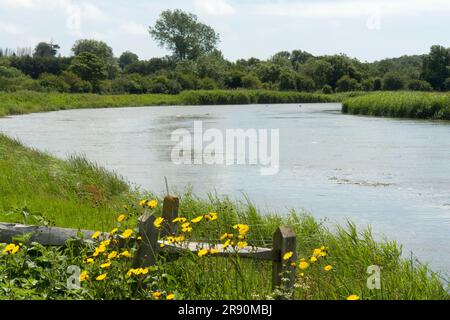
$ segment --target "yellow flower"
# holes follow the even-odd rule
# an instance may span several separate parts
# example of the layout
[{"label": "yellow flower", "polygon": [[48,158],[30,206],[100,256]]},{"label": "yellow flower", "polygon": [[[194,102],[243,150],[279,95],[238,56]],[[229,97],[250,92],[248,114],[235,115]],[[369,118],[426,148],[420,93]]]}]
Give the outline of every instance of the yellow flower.
[{"label": "yellow flower", "polygon": [[107,263],[101,264],[101,266],[99,266],[103,269],[106,269],[110,267],[111,265],[111,263],[109,262]]},{"label": "yellow flower", "polygon": [[156,208],[158,205],[158,201],[156,200],[150,200],[152,201],[148,201],[147,206],[151,208],[152,209]]},{"label": "yellow flower", "polygon": [[96,279],[98,281],[102,281],[106,279],[107,275],[106,273],[104,274],[99,275]]},{"label": "yellow flower", "polygon": [[229,246],[233,243],[232,242],[230,239],[226,241],[223,245],[223,250],[225,250],[229,247],[231,247]]},{"label": "yellow flower", "polygon": [[160,293],[162,292],[154,292],[153,291],[152,296],[154,300],[159,300],[162,294]]},{"label": "yellow flower", "polygon": [[137,238],[138,241],[141,241],[142,239],[141,235],[140,237],[139,235]]},{"label": "yellow flower", "polygon": [[182,224],[186,222],[187,220],[186,218],[182,217],[178,217],[176,218],[171,222],[176,223],[182,223]]},{"label": "yellow flower", "polygon": [[322,250],[320,249],[314,249],[313,254],[314,257],[318,257],[322,252]]},{"label": "yellow flower", "polygon": [[89,279],[89,276],[87,271],[83,271],[80,275],[79,278],[80,282],[81,282],[85,281]]},{"label": "yellow flower", "polygon": [[300,273],[299,275],[300,277],[304,277],[306,275],[304,273]]},{"label": "yellow flower", "polygon": [[234,228],[234,229],[239,231],[239,234],[242,235],[246,235],[249,231],[250,227],[248,225],[242,224],[238,224],[232,227]]},{"label": "yellow flower", "polygon": [[175,296],[175,294],[169,294],[168,296],[167,294],[166,300],[174,300]]},{"label": "yellow flower", "polygon": [[108,259],[111,260],[117,257],[118,255],[119,254],[115,251],[113,251],[108,255]]},{"label": "yellow flower", "polygon": [[203,216],[199,216],[197,217],[192,220],[190,221],[195,224],[198,223],[203,220]]},{"label": "yellow flower", "polygon": [[154,226],[158,229],[160,229],[164,221],[164,218],[160,217],[156,218],[156,219],[153,224],[154,224]]},{"label": "yellow flower", "polygon": [[320,250],[321,249],[323,251],[327,250],[326,249],[326,247],[325,246],[321,246]]},{"label": "yellow flower", "polygon": [[114,229],[110,231],[110,234],[111,236],[117,233],[118,232],[118,228],[114,228]]},{"label": "yellow flower", "polygon": [[205,215],[205,219],[209,221],[214,221],[218,219],[218,214],[214,212],[210,212],[209,214]]},{"label": "yellow flower", "polygon": [[148,200],[144,199],[140,201],[139,204],[140,206],[144,207],[146,204]]},{"label": "yellow flower", "polygon": [[328,254],[324,251],[322,251],[319,256],[320,257],[324,257]]},{"label": "yellow flower", "polygon": [[239,243],[238,241],[238,246],[241,250],[242,249],[248,246],[248,243],[244,241],[240,241]]},{"label": "yellow flower", "polygon": [[310,258],[310,262],[314,263],[317,262],[317,258],[314,256]]},{"label": "yellow flower", "polygon": [[201,257],[202,257],[208,254],[209,250],[207,249],[202,249],[198,252],[198,256]]},{"label": "yellow flower", "polygon": [[92,239],[96,239],[100,237],[99,236],[101,235],[101,232],[100,231],[96,231],[92,236]]},{"label": "yellow flower", "polygon": [[105,247],[105,248],[111,244],[111,240],[105,240],[101,242],[100,245],[101,246]]},{"label": "yellow flower", "polygon": [[86,261],[86,263],[90,264],[94,264],[94,259],[90,258],[89,257]]},{"label": "yellow flower", "polygon": [[127,231],[126,229],[122,235],[122,238],[126,239],[130,238],[133,233],[133,230],[129,229],[127,229]]},{"label": "yellow flower", "polygon": [[9,253],[13,255],[19,251],[20,247],[20,246],[13,244],[9,244],[4,248],[3,253]]},{"label": "yellow flower", "polygon": [[235,236],[232,234],[230,234],[226,233],[222,235],[220,239],[222,241],[226,239],[231,239]]},{"label": "yellow flower", "polygon": [[309,267],[309,263],[308,263],[304,261],[302,261],[301,263],[300,261],[299,267],[301,270],[305,270]]},{"label": "yellow flower", "polygon": [[93,256],[96,257],[101,253],[103,253],[106,251],[106,247],[105,244],[100,244],[100,246],[96,248],[94,253]]},{"label": "yellow flower", "polygon": [[288,252],[284,254],[283,259],[285,261],[286,261],[292,258],[294,254],[293,252]]},{"label": "yellow flower", "polygon": [[210,252],[211,255],[218,254],[219,252],[219,250],[217,249],[211,249]]},{"label": "yellow flower", "polygon": [[126,219],[126,215],[122,214],[118,216],[117,219],[118,222],[122,222]]},{"label": "yellow flower", "polygon": [[356,295],[352,294],[354,295],[350,295],[348,298],[347,296],[347,300],[360,300],[360,297]]},{"label": "yellow flower", "polygon": [[131,275],[135,274],[136,270],[137,269],[130,269],[127,273],[127,277],[131,277]]},{"label": "yellow flower", "polygon": [[327,271],[327,272],[332,270],[333,268],[333,266],[329,265],[328,265],[324,267],[324,270]]},{"label": "yellow flower", "polygon": [[121,253],[120,256],[127,258],[131,258],[132,256],[130,252],[129,251],[125,251]]}]

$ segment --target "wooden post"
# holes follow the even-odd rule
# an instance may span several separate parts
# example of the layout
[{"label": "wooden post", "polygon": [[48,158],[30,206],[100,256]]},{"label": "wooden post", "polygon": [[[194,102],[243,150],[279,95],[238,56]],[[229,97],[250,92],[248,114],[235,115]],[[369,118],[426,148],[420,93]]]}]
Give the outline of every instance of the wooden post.
[{"label": "wooden post", "polygon": [[167,236],[176,234],[178,225],[177,223],[173,223],[173,220],[178,217],[179,201],[178,197],[167,195],[164,200],[162,216],[164,219],[163,227],[161,231],[161,237],[165,237]]},{"label": "wooden post", "polygon": [[[272,276],[272,284],[273,290],[281,288],[293,294],[294,285],[296,276],[296,268],[290,264],[297,260],[296,248],[296,237],[293,231],[290,227],[279,227],[275,232],[273,238],[273,254],[272,261],[273,259]],[[287,261],[283,261],[283,257],[287,252],[292,252],[294,257]],[[282,281],[283,278],[289,281]]]},{"label": "wooden post", "polygon": [[139,236],[143,238],[142,239],[139,244],[139,246],[134,258],[134,262],[133,263],[134,267],[147,267],[155,264],[158,248],[158,241],[159,231],[154,225],[155,217],[151,213],[147,212],[138,219]]}]

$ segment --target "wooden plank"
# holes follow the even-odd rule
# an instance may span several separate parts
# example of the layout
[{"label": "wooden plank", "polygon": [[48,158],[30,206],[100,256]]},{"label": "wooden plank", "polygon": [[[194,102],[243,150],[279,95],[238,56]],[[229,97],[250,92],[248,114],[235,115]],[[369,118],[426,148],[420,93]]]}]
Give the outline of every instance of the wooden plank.
[{"label": "wooden plank", "polygon": [[[293,293],[293,291],[296,275],[296,267],[291,265],[291,261],[295,261],[297,259],[296,248],[296,236],[290,227],[279,227],[275,232],[273,238],[273,261],[272,280],[273,290],[280,289]],[[293,254],[292,258],[288,261],[283,261],[283,257],[287,252],[292,252]],[[283,281],[283,278],[289,281]]]},{"label": "wooden plank", "polygon": [[243,258],[249,258],[263,260],[272,260],[273,255],[272,250],[267,248],[253,247],[247,247],[240,249],[236,252],[230,248],[224,250],[222,244],[219,244],[213,247],[211,244],[199,242],[191,242],[179,244],[168,244],[167,241],[160,240],[158,244],[162,244],[165,246],[160,250],[172,253],[181,253],[184,251],[188,251],[193,253],[197,253],[203,249],[218,249],[219,253],[212,255],[215,256],[220,256],[225,257],[237,254]]},{"label": "wooden plank", "polygon": [[[0,243],[10,243],[14,237],[23,236],[29,234],[31,235],[30,241],[37,242],[45,246],[65,246],[67,241],[67,240],[76,238],[81,235],[89,241],[95,232],[88,230],[80,230],[64,228],[36,226],[29,226],[20,224],[6,223],[0,223]],[[101,237],[107,238],[107,234],[102,234]]]},{"label": "wooden plank", "polygon": [[158,244],[159,231],[154,225],[155,218],[149,211],[142,216],[138,220],[139,235],[142,239],[139,243],[137,252],[136,252],[133,263],[134,267],[147,267],[155,264],[159,245]]},{"label": "wooden plank", "polygon": [[164,223],[163,223],[160,237],[163,238],[167,236],[177,234],[178,223],[175,223],[172,221],[178,217],[179,204],[179,200],[177,197],[168,195],[164,199],[162,214],[162,218],[164,218]]}]

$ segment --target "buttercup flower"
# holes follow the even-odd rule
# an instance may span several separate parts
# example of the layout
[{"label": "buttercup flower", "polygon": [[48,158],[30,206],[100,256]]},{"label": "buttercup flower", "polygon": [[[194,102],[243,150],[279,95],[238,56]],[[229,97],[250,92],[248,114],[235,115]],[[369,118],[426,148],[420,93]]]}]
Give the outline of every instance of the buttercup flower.
[{"label": "buttercup flower", "polygon": [[334,268],[330,265],[328,265],[324,267],[324,270],[327,271],[327,272],[332,270]]},{"label": "buttercup flower", "polygon": [[156,219],[153,224],[154,224],[154,226],[158,229],[160,229],[164,221],[164,218],[160,217],[156,218]]},{"label": "buttercup flower", "polygon": [[232,234],[230,234],[226,233],[222,235],[220,239],[222,241],[226,239],[231,239],[235,236]]},{"label": "buttercup flower", "polygon": [[317,262],[317,258],[314,256],[310,258],[310,262],[314,263]]},{"label": "buttercup flower", "polygon": [[120,256],[127,258],[131,258],[132,256],[130,252],[129,251],[125,251],[121,253]]},{"label": "buttercup flower", "polygon": [[214,212],[210,212],[210,213],[204,216],[206,220],[210,221],[214,221],[218,219],[218,214]]},{"label": "buttercup flower", "polygon": [[156,200],[152,200],[147,202],[147,206],[151,208],[152,209],[156,208],[158,205],[158,201]]},{"label": "buttercup flower", "polygon": [[117,220],[118,222],[122,222],[126,219],[126,215],[122,214],[118,216]]},{"label": "buttercup flower", "polygon": [[233,229],[238,230],[238,231],[240,235],[246,235],[249,231],[250,227],[248,225],[242,224],[238,224],[232,227],[235,228]]},{"label": "buttercup flower", "polygon": [[115,251],[113,251],[108,255],[108,259],[111,260],[117,257],[118,255],[119,254]]},{"label": "buttercup flower", "polygon": [[114,228],[114,229],[110,231],[110,234],[111,236],[117,233],[118,232],[118,228]]},{"label": "buttercup flower", "polygon": [[160,293],[162,292],[154,292],[153,291],[152,296],[154,300],[159,300],[162,294]]},{"label": "buttercup flower", "polygon": [[80,282],[83,282],[89,279],[89,276],[87,271],[83,271],[80,275],[79,278]]},{"label": "buttercup flower", "polygon": [[240,241],[239,243],[238,241],[238,246],[241,250],[242,249],[248,246],[248,243],[244,241]]},{"label": "buttercup flower", "polygon": [[106,269],[110,267],[111,265],[111,263],[109,262],[107,263],[105,263],[100,266],[102,269]]},{"label": "buttercup flower", "polygon": [[92,239],[98,239],[101,233],[100,231],[96,231],[92,236]]},{"label": "buttercup flower", "polygon": [[94,259],[90,258],[89,257],[86,261],[86,263],[90,264],[94,264]]},{"label": "buttercup flower", "polygon": [[354,295],[350,295],[348,298],[347,296],[347,300],[360,300],[360,297],[356,295],[352,294]]},{"label": "buttercup flower", "polygon": [[294,254],[293,252],[288,252],[284,254],[283,259],[285,261],[286,261],[292,258]]},{"label": "buttercup flower", "polygon": [[130,238],[133,233],[133,230],[129,229],[127,229],[127,231],[126,229],[122,235],[122,238],[126,239]]},{"label": "buttercup flower", "polygon": [[207,249],[202,249],[198,252],[198,256],[201,257],[202,257],[208,254],[209,250]]},{"label": "buttercup flower", "polygon": [[99,275],[96,279],[98,281],[104,281],[106,279],[107,275],[106,273],[104,274]]},{"label": "buttercup flower", "polygon": [[305,270],[309,267],[309,263],[305,262],[306,261],[301,261],[299,265],[299,267],[301,270]]},{"label": "buttercup flower", "polygon": [[203,220],[203,216],[198,216],[200,217],[197,217],[192,220],[190,221],[195,224],[201,222]]},{"label": "buttercup flower", "polygon": [[174,300],[175,296],[175,294],[169,294],[168,296],[167,294],[166,300]]}]

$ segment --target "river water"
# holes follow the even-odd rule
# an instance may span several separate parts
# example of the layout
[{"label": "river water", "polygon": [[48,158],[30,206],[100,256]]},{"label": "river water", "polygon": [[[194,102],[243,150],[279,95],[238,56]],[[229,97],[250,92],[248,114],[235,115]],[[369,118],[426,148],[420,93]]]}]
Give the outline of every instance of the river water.
[{"label": "river water", "polygon": [[[403,243],[406,254],[411,250],[421,261],[429,263],[436,270],[450,272],[450,123],[440,122],[361,117],[340,114],[340,104],[305,104],[301,108],[297,105],[212,106],[73,110],[0,118],[0,131],[19,139],[25,144],[64,158],[74,153],[83,154],[89,159],[117,172],[131,182],[154,192],[163,193],[165,189],[164,176],[168,178],[171,189],[181,191],[191,184],[195,193],[202,196],[211,191],[242,200],[245,193],[263,212],[286,214],[290,209],[305,210],[318,218],[326,218],[329,223],[345,223],[347,217],[361,227],[371,226],[378,239],[385,237]],[[278,175],[262,176],[258,165],[176,165],[171,160],[171,152],[175,143],[171,139],[172,132],[178,128],[193,131],[194,121],[202,121],[204,129],[217,128],[223,132],[227,129],[280,129],[280,167]]]}]

